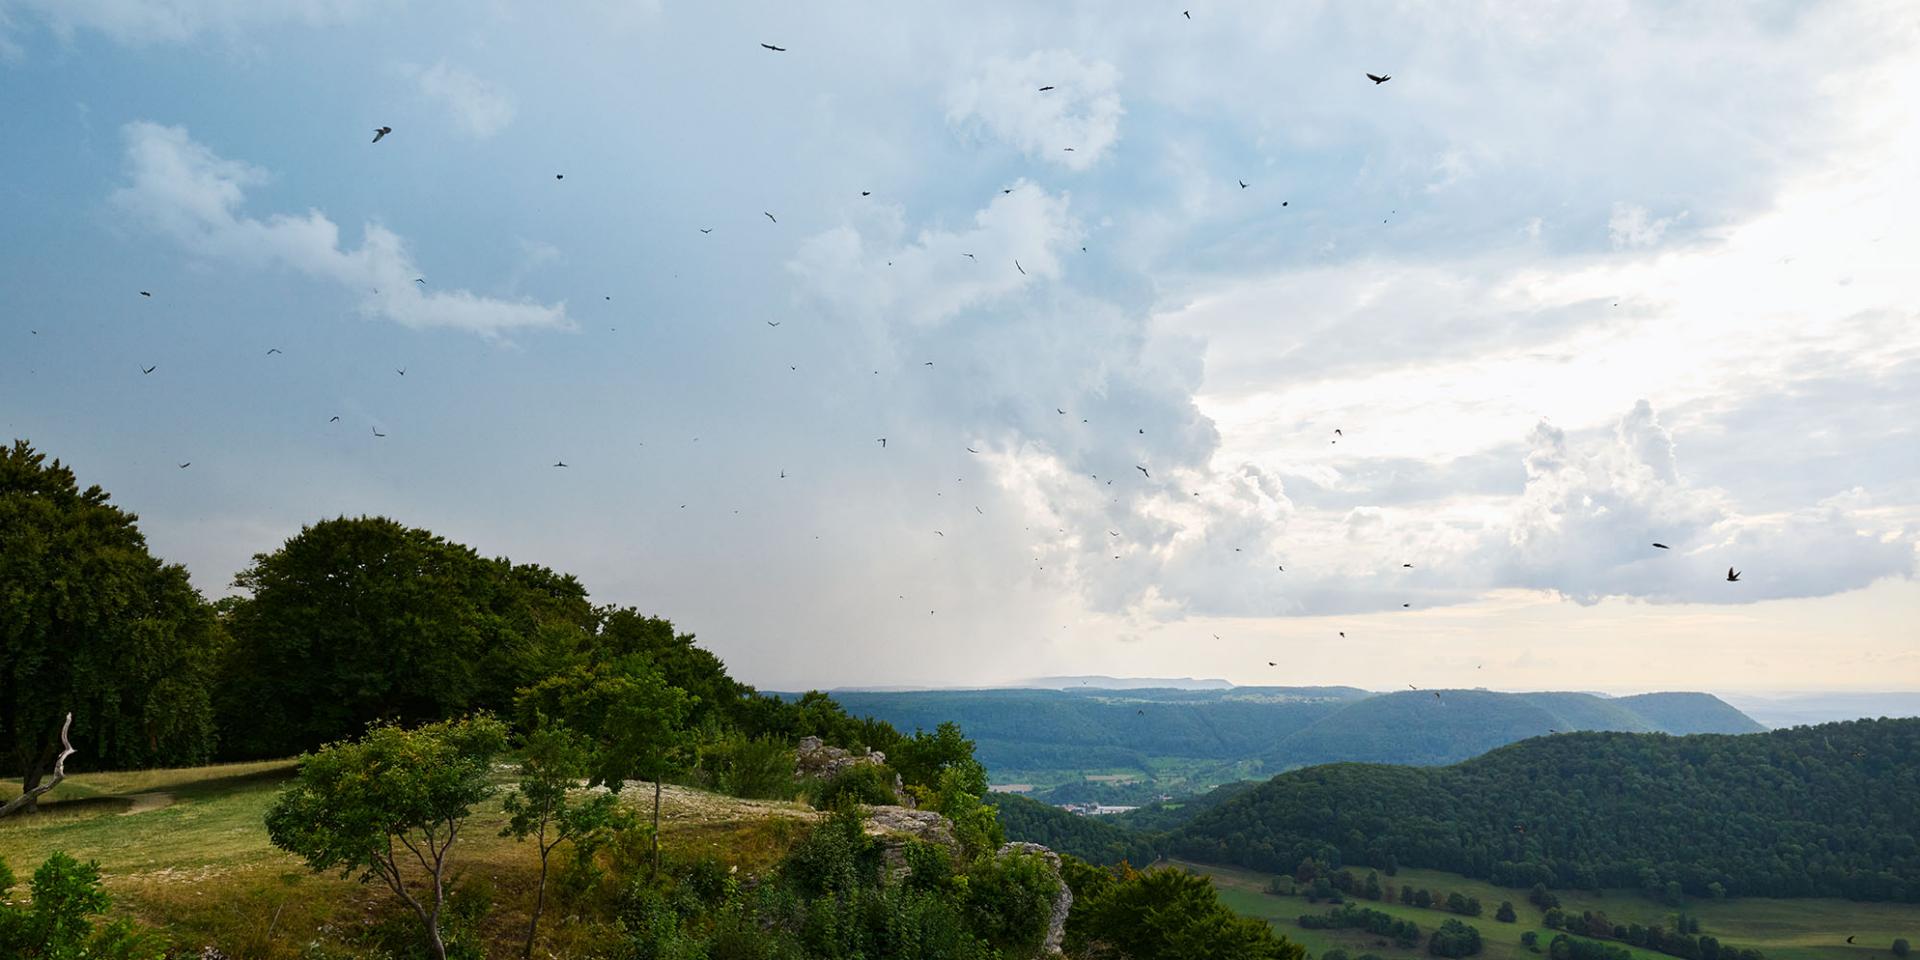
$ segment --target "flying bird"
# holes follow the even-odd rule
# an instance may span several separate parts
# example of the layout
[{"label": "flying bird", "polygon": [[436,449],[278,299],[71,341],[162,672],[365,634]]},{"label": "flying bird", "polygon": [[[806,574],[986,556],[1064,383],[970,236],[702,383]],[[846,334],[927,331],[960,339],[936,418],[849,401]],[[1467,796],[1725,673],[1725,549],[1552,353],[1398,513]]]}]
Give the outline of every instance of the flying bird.
[{"label": "flying bird", "polygon": [[414,282],[424,285],[427,282],[422,278],[416,277]]},{"label": "flying bird", "polygon": [[772,222],[777,223],[777,219],[769,212],[763,211],[763,215],[764,215]]},{"label": "flying bird", "polygon": [[779,471],[779,479],[785,479],[786,475],[783,468]]},{"label": "flying bird", "polygon": [[887,438],[877,438],[876,442],[880,444],[884,450],[887,445]]},{"label": "flying bird", "polygon": [[938,530],[934,530],[935,534],[938,536],[944,537],[944,533]]},{"label": "flying bird", "polygon": [[556,173],[555,178],[557,180],[563,180],[565,175]]},{"label": "flying bird", "polygon": [[1661,543],[1656,542],[1651,544],[1653,547],[1661,549],[1671,549],[1668,545]]},{"label": "flying bird", "polygon": [[971,454],[977,454],[980,452],[970,447],[964,448]]},{"label": "flying bird", "polygon": [[377,427],[371,427],[372,432],[375,437],[383,437],[387,436],[387,435],[378,431]]},{"label": "flying bird", "polygon": [[401,376],[405,376],[406,372],[404,368],[396,368],[396,373]]},{"label": "flying bird", "polygon": [[1064,409],[1056,408],[1057,414],[1065,415],[1066,411]]},{"label": "flying bird", "polygon": [[1369,73],[1365,75],[1377,85],[1382,84],[1391,79],[1391,75],[1376,75]]},{"label": "flying bird", "polygon": [[1410,563],[1403,563],[1402,566],[1404,568],[1411,568],[1414,566]]},{"label": "flying bird", "polygon": [[565,468],[569,466],[563,461],[557,461],[553,466],[557,468]]},{"label": "flying bird", "polygon": [[152,373],[157,367],[157,365],[142,367],[142,374],[144,375]]},{"label": "flying bird", "polygon": [[712,228],[700,228],[700,232],[703,234],[709,234],[713,232]]},{"label": "flying bird", "polygon": [[775,52],[786,52],[786,48],[765,43],[761,43],[760,46],[765,49]]},{"label": "flying bird", "polygon": [[1238,184],[1241,189],[1246,189],[1249,185],[1243,180],[1237,180]]},{"label": "flying bird", "polygon": [[1191,16],[1190,11],[1183,10],[1183,16],[1191,21]]},{"label": "flying bird", "polygon": [[191,466],[191,461],[178,464],[178,469],[185,469]]},{"label": "flying bird", "polygon": [[861,196],[865,197],[871,195],[871,191],[861,191]]},{"label": "flying bird", "polygon": [[778,327],[782,322],[776,321],[766,321],[769,327]]},{"label": "flying bird", "polygon": [[266,353],[266,355],[282,354],[284,352],[278,348],[270,348]]},{"label": "flying bird", "polygon": [[1023,276],[1026,275],[1023,267],[1022,267],[1017,259],[1014,260],[1017,269]]},{"label": "flying bird", "polygon": [[1273,668],[1277,664],[1273,661],[1268,661],[1268,666]]},{"label": "flying bird", "polygon": [[1726,579],[1729,582],[1736,582],[1740,580],[1740,573],[1730,566]]},{"label": "flying bird", "polygon": [[963,257],[964,256],[971,260],[977,260],[974,253],[963,253]]},{"label": "flying bird", "polygon": [[1047,92],[1055,89],[1054,85],[1048,85],[1046,86],[1042,86],[1038,88],[1039,92]]},{"label": "flying bird", "polygon": [[328,423],[337,422],[342,418],[337,415],[330,417]]},{"label": "flying bird", "polygon": [[1136,469],[1143,473],[1147,478],[1150,478],[1150,474],[1145,467],[1140,465],[1136,465]]},{"label": "flying bird", "polygon": [[376,143],[392,132],[391,126],[382,126],[375,129],[375,135],[371,142]]}]

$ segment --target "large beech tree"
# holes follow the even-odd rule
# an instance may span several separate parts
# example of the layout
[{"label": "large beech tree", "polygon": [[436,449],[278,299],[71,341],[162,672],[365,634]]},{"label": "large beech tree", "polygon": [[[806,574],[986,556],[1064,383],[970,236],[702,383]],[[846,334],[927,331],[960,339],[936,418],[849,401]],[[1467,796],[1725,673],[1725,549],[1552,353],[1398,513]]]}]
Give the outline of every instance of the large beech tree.
[{"label": "large beech tree", "polygon": [[72,470],[20,440],[0,451],[0,749],[0,761],[30,792],[49,771],[61,748],[60,734],[65,716],[72,712],[73,764],[99,768],[189,764],[206,760],[215,742],[208,681],[221,636],[214,615],[181,566],[162,563],[149,553],[135,516],[110,504],[108,494],[96,485],[82,490]]},{"label": "large beech tree", "polygon": [[248,595],[227,605],[227,621],[235,644],[221,683],[222,726],[236,756],[282,756],[354,734],[374,720],[416,724],[479,709],[509,710],[516,690],[565,667],[589,641],[596,615],[577,580],[544,568],[482,557],[471,549],[383,517],[330,519],[307,527],[273,553],[257,555],[234,583]]}]

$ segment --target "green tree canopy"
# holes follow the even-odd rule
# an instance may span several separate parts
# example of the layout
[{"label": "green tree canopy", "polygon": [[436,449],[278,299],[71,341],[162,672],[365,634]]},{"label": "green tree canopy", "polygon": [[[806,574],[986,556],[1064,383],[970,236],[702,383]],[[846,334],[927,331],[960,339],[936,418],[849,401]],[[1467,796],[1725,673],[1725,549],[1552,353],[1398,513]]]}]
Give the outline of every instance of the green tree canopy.
[{"label": "green tree canopy", "polygon": [[315,872],[337,869],[364,882],[377,878],[420,918],[435,957],[446,960],[446,948],[440,925],[452,848],[473,805],[494,793],[488,781],[492,759],[506,747],[506,727],[485,715],[406,729],[393,725],[376,725],[360,740],[332,744],[302,760],[297,781],[279,796],[265,817],[269,836],[274,845],[302,857]]},{"label": "green tree canopy", "polygon": [[420,723],[478,709],[508,711],[518,689],[564,667],[587,645],[595,616],[578,581],[541,567],[483,558],[471,549],[386,518],[333,519],[307,527],[273,553],[257,555],[234,583],[250,595],[230,607],[228,619],[235,647],[222,683],[223,726],[235,756],[280,756],[351,735],[373,721]]},{"label": "green tree canopy", "polygon": [[0,740],[9,772],[23,777],[23,789],[34,788],[55,758],[64,714],[73,712],[74,765],[101,768],[197,763],[209,756],[215,742],[209,679],[221,635],[211,609],[190,583],[184,568],[154,559],[136,525],[137,517],[110,504],[108,494],[97,486],[81,489],[72,470],[19,441],[0,451]]},{"label": "green tree canopy", "polygon": [[1090,874],[1083,869],[1067,871],[1075,887],[1076,902],[1067,922],[1066,943],[1069,951],[1130,960],[1304,960],[1305,949],[1275,934],[1266,922],[1237,915],[1220,903],[1209,879],[1181,870],[1161,869],[1139,872],[1122,866],[1115,875]]}]

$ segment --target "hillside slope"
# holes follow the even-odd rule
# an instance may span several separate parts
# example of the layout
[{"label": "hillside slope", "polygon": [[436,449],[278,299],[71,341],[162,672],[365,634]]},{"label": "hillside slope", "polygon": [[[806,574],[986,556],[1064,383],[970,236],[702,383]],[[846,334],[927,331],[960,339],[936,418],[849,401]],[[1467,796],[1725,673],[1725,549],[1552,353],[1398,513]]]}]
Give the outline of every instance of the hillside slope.
[{"label": "hillside slope", "polygon": [[1662,890],[1671,882],[1689,895],[1838,896],[1866,900],[1920,901],[1920,719],[1848,722],[1741,736],[1579,733],[1526,740],[1453,766],[1428,768],[1342,763],[1291,771],[1201,814],[1170,836],[1170,851],[1194,859],[1289,872],[1306,857],[1341,863],[1383,865],[1391,855],[1399,864],[1447,870],[1509,886],[1634,887]]}]

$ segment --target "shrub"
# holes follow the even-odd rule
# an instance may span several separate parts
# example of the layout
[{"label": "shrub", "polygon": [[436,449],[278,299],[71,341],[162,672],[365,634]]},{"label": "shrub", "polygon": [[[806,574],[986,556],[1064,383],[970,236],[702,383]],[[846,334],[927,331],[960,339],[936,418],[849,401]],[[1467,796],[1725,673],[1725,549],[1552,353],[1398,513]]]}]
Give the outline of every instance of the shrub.
[{"label": "shrub", "polygon": [[1907,938],[1897,938],[1892,943],[1891,951],[1897,957],[1906,958],[1910,953],[1910,946]]},{"label": "shrub", "polygon": [[892,770],[884,765],[860,764],[848,768],[825,783],[813,799],[813,806],[819,809],[836,809],[848,803],[872,805],[892,804],[898,801],[893,790],[894,775]]},{"label": "shrub", "polygon": [[1435,956],[1454,958],[1464,957],[1479,953],[1482,947],[1481,937],[1477,928],[1454,919],[1448,919],[1442,923],[1429,939],[1428,952]]},{"label": "shrub", "polygon": [[984,857],[968,872],[965,890],[965,908],[971,928],[991,946],[1013,955],[1027,955],[1035,952],[1046,935],[1053,900],[1059,890],[1059,884],[1044,857],[1031,852],[1011,852],[1005,855]]},{"label": "shrub", "polygon": [[81,864],[63,852],[55,851],[37,868],[30,881],[31,903],[24,907],[7,903],[6,895],[16,880],[0,861],[0,956],[22,960],[157,960],[165,954],[164,944],[135,928],[127,918],[117,918],[96,927],[93,919],[107,912],[112,898],[102,889],[97,863]]},{"label": "shrub", "polygon": [[794,777],[795,751],[791,746],[773,737],[746,737],[736,733],[702,747],[699,763],[708,783],[713,789],[733,796],[752,799],[791,799],[799,790],[799,781]]}]

